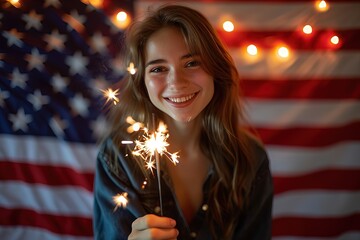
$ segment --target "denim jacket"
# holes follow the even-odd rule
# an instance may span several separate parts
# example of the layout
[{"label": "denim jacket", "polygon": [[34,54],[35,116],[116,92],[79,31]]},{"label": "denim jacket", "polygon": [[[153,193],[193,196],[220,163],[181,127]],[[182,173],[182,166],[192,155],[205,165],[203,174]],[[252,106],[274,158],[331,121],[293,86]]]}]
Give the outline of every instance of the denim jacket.
[{"label": "denim jacket", "polygon": [[[99,151],[97,161],[94,188],[94,217],[93,223],[95,239],[103,239],[108,240],[115,239],[120,240],[127,239],[131,231],[131,224],[137,218],[150,213],[159,214],[159,193],[156,172],[149,174],[149,179],[145,179],[144,175],[137,164],[124,149],[119,149],[109,137],[102,145]],[[247,240],[265,240],[271,238],[271,218],[273,194],[273,187],[272,180],[269,168],[269,162],[266,152],[257,142],[253,141],[253,146],[257,155],[256,175],[253,181],[250,195],[249,206],[238,216],[236,226],[235,233],[233,239],[236,240],[242,239]],[[163,215],[175,219],[177,223],[176,227],[179,231],[178,239],[188,240],[189,239],[202,239],[206,240],[211,239],[210,230],[205,221],[207,211],[212,211],[208,208],[207,201],[207,193],[210,186],[211,170],[203,188],[203,204],[191,222],[187,223],[177,202],[174,191],[165,172],[161,171],[161,193],[163,204]],[[128,204],[124,207],[117,207],[113,200],[113,196],[127,192]],[[117,172],[110,167],[112,163],[110,159],[114,157],[119,165]]]}]

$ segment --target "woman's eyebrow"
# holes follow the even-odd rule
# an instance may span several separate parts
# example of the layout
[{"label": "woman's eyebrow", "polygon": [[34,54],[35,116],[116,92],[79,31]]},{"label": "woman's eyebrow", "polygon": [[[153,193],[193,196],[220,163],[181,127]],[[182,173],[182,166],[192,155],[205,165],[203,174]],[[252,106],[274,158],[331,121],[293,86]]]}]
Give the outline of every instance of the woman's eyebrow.
[{"label": "woman's eyebrow", "polygon": [[152,60],[148,62],[145,64],[145,68],[149,66],[149,65],[163,63],[167,61],[164,59],[154,59],[156,60]]},{"label": "woman's eyebrow", "polygon": [[[164,63],[167,61],[164,59],[154,59],[156,60],[152,60],[148,62],[145,64],[145,68],[149,66],[150,65],[155,64]],[[190,58],[197,56],[190,53],[189,53],[187,54],[186,54],[179,58],[182,60]]]}]

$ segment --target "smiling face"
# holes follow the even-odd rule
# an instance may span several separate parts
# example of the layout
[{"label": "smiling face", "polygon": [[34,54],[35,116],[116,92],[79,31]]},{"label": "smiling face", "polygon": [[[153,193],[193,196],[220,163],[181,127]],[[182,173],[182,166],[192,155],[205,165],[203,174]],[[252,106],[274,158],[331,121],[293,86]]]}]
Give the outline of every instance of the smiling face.
[{"label": "smiling face", "polygon": [[154,33],[148,40],[146,44],[145,73],[145,83],[151,102],[160,110],[176,121],[187,122],[196,118],[208,104],[211,100],[214,94],[214,80],[203,68],[200,56],[191,54],[180,31],[173,27],[165,27]]}]

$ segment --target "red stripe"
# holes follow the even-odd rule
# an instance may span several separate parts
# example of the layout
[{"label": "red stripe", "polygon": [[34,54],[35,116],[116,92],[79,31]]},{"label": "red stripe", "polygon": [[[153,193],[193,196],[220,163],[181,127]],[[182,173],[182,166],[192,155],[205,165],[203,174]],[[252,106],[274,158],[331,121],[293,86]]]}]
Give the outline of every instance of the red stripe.
[{"label": "red stripe", "polygon": [[337,127],[319,128],[294,127],[292,128],[266,128],[256,127],[256,130],[263,142],[268,145],[300,146],[309,147],[322,147],[344,141],[360,141],[360,121],[350,123],[344,126]]},{"label": "red stripe", "polygon": [[283,192],[295,190],[325,189],[332,190],[351,190],[351,191],[360,189],[360,169],[327,169],[329,170],[324,170],[298,176],[281,176],[275,175],[273,179],[274,183],[275,194],[283,193]]},{"label": "red stripe", "polygon": [[360,78],[355,78],[353,79],[311,79],[307,80],[287,79],[272,80],[264,79],[245,79],[241,80],[241,85],[243,93],[245,97],[258,98],[290,99],[360,99]]},{"label": "red stripe", "polygon": [[20,226],[33,227],[45,229],[51,232],[63,235],[84,236],[93,236],[92,223],[92,219],[83,217],[75,216],[68,216],[54,215],[42,213],[39,213],[29,209],[11,209],[0,207],[0,225],[7,226]]},{"label": "red stripe", "polygon": [[21,163],[1,160],[0,165],[0,180],[18,180],[29,183],[37,183],[49,185],[54,186],[65,186],[63,185],[78,186],[86,189],[89,191],[93,191],[93,183],[94,173],[80,173],[70,168],[60,166],[38,165],[26,163]]},{"label": "red stripe", "polygon": [[[232,32],[226,32],[221,29],[217,29],[218,34],[227,46],[235,48],[248,46],[250,44],[255,44],[258,48],[265,49],[273,49],[283,43],[291,49],[306,50],[327,50],[332,49],[355,50],[359,50],[360,46],[359,42],[360,36],[360,29],[342,30],[313,30],[313,33],[309,35],[304,34],[301,29],[293,31],[257,31],[235,30]],[[340,40],[339,44],[335,45],[330,42],[331,37],[335,35],[338,36]]]},{"label": "red stripe", "polygon": [[342,235],[347,232],[360,230],[360,212],[355,214],[350,215],[343,217],[329,217],[325,218],[313,217],[285,217],[277,218],[273,219],[272,226],[272,236],[291,236],[318,237],[336,237]]}]

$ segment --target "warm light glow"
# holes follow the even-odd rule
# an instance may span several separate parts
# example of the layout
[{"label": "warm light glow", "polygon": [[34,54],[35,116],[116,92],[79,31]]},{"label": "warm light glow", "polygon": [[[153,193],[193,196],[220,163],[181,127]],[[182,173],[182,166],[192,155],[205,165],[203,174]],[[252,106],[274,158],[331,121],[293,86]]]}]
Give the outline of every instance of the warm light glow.
[{"label": "warm light glow", "polygon": [[118,99],[117,95],[119,91],[119,89],[117,89],[114,91],[110,88],[106,89],[108,90],[101,90],[106,98],[106,103],[112,100],[115,106],[119,101],[119,97]]},{"label": "warm light glow", "polygon": [[306,34],[311,34],[313,30],[312,29],[311,25],[305,25],[303,28],[303,32]]},{"label": "warm light glow", "polygon": [[339,44],[339,40],[340,41],[338,36],[335,35],[331,37],[330,42],[335,45]]},{"label": "warm light glow", "polygon": [[113,19],[112,19],[114,24],[119,28],[121,29],[125,29],[130,23],[131,20],[129,16],[125,11],[121,10],[114,15]]},{"label": "warm light glow", "polygon": [[97,8],[99,8],[103,6],[103,0],[88,0],[89,3],[93,6]]},{"label": "warm light glow", "polygon": [[126,122],[131,125],[127,128],[127,132],[131,133],[139,131],[144,127],[144,124],[139,122],[137,122],[130,116],[129,116],[126,118]]},{"label": "warm light glow", "polygon": [[289,56],[289,49],[287,47],[281,46],[283,47],[279,47],[277,51],[278,56],[282,58],[288,58]]},{"label": "warm light glow", "polygon": [[127,195],[128,197],[128,193],[124,192],[125,193],[118,194],[114,196],[113,195],[113,200],[116,205],[114,209],[114,212],[118,207],[122,207],[125,208],[127,206],[128,200]]},{"label": "warm light glow", "polygon": [[21,7],[21,4],[19,0],[6,0],[15,7],[17,8]]},{"label": "warm light glow", "polygon": [[322,1],[317,1],[315,5],[316,9],[319,11],[323,12],[328,10],[329,9],[329,5],[328,4],[325,0],[320,0]]},{"label": "warm light glow", "polygon": [[247,52],[248,54],[253,56],[257,55],[258,52],[257,47],[253,44],[251,44],[247,46]]},{"label": "warm light glow", "polygon": [[232,32],[234,29],[234,24],[230,21],[225,21],[223,24],[223,29],[227,32]]},{"label": "warm light glow", "polygon": [[137,70],[134,65],[134,63],[130,62],[129,67],[128,66],[127,71],[132,75],[134,75],[135,74]]},{"label": "warm light glow", "polygon": [[118,12],[116,16],[117,20],[122,22],[125,21],[126,21],[127,17],[127,13],[123,11],[119,11],[121,12]]}]

